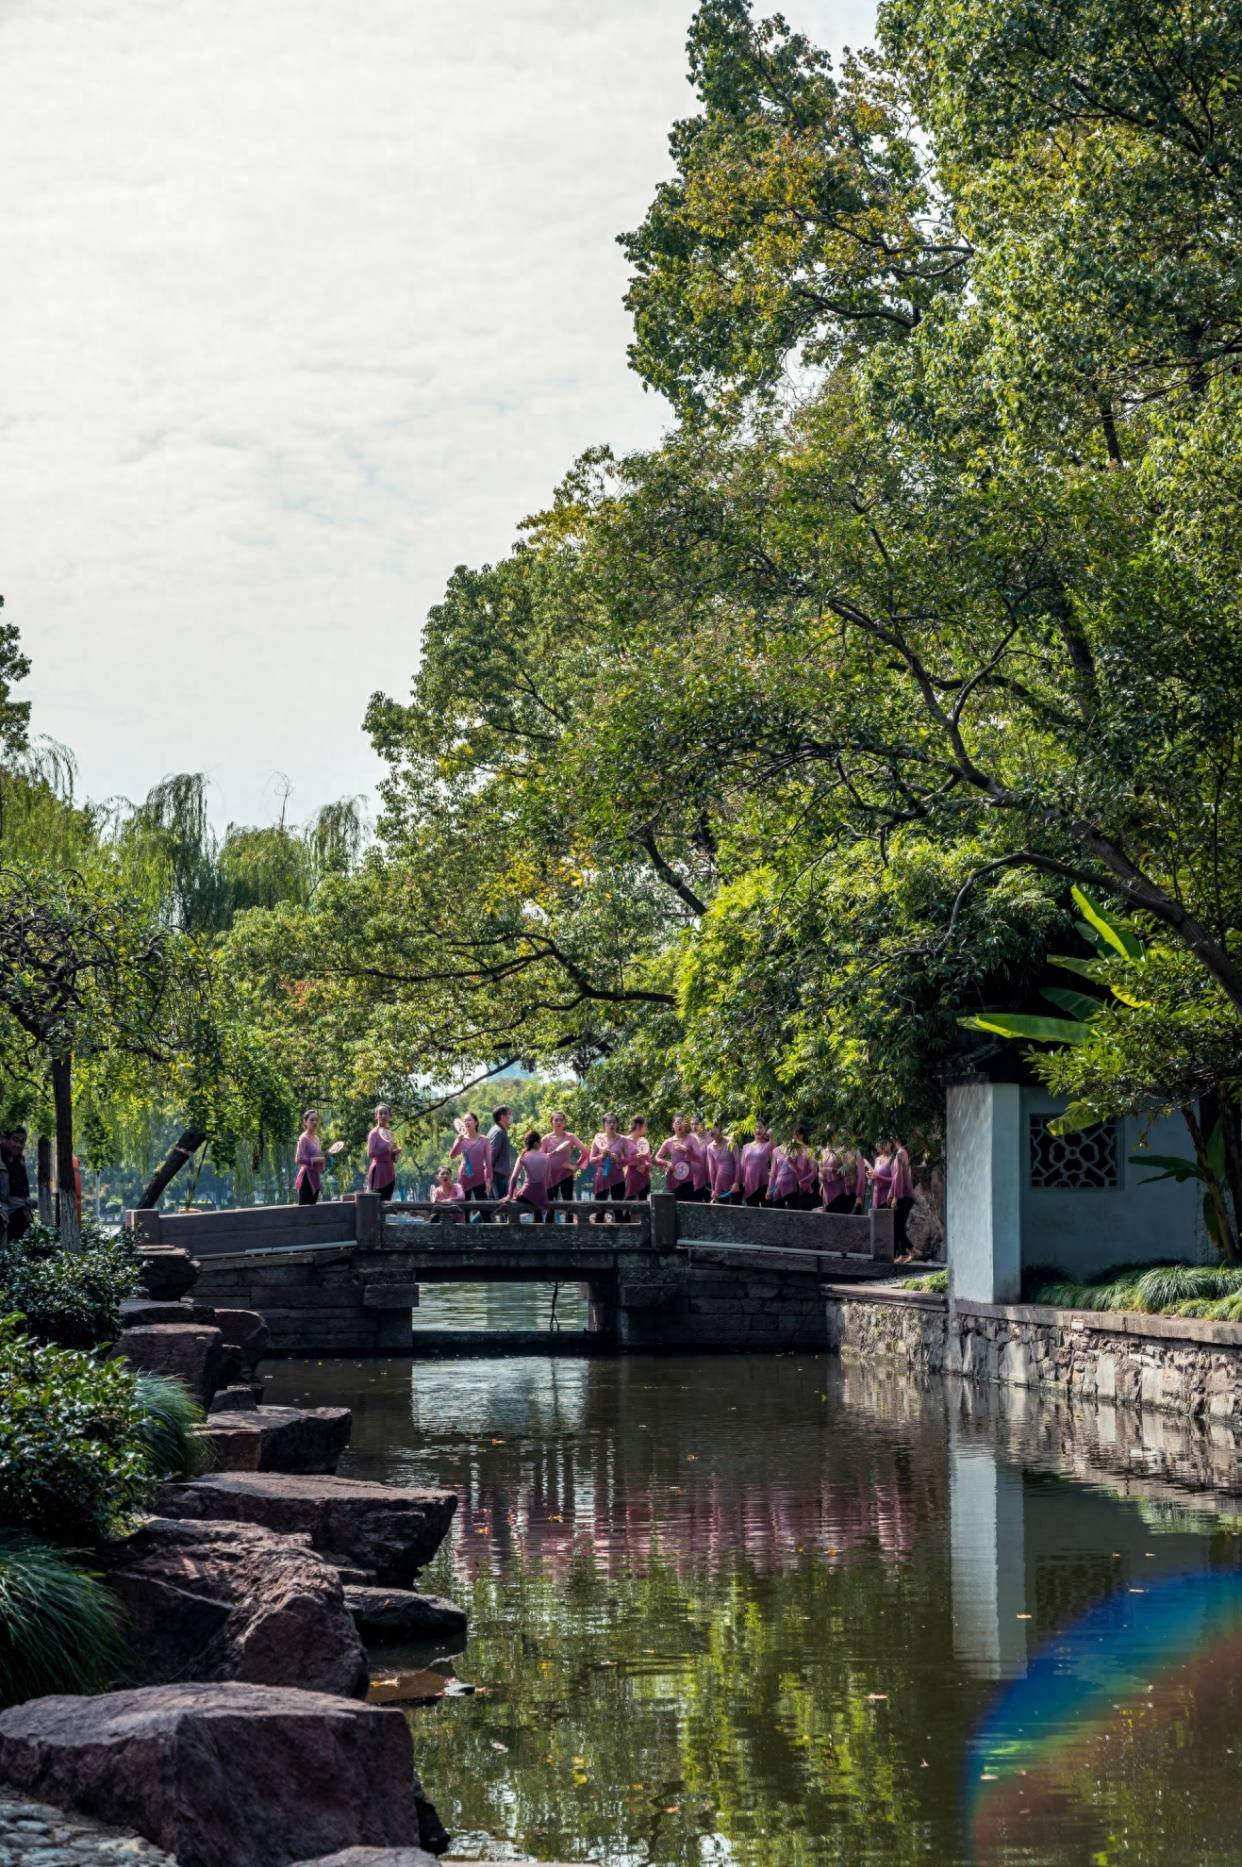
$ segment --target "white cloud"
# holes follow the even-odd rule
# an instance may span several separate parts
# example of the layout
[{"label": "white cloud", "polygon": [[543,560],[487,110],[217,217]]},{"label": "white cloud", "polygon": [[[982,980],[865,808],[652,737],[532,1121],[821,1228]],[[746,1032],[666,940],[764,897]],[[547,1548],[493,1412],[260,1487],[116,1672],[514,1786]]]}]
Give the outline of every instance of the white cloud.
[{"label": "white cloud", "polygon": [[[32,659],[36,727],[74,745],[90,793],[139,795],[166,771],[201,768],[213,774],[220,820],[269,816],[271,773],[290,775],[296,815],[376,779],[359,720],[375,686],[403,695],[416,660],[419,622],[455,564],[497,557],[580,448],[605,440],[624,448],[654,441],[665,412],[626,369],[625,265],[614,235],[637,222],[666,164],[667,125],[692,102],[683,78],[687,0],[277,0],[11,0],[0,25],[3,295],[0,340],[7,381],[0,423],[0,585]],[[785,12],[828,44],[868,36],[868,0],[800,0]]]}]

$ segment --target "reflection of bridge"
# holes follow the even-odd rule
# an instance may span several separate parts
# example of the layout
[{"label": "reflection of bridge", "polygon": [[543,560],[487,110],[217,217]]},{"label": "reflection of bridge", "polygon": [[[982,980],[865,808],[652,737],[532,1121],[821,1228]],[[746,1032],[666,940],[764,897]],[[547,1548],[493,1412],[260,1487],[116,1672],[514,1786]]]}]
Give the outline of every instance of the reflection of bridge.
[{"label": "reflection of bridge", "polygon": [[663,1194],[641,1202],[575,1202],[548,1224],[525,1224],[513,1206],[482,1203],[466,1209],[402,1204],[384,1207],[371,1194],[321,1205],[173,1214],[142,1212],[129,1215],[147,1246],[186,1247],[203,1265],[196,1292],[216,1307],[257,1309],[267,1318],[278,1353],[409,1353],[413,1345],[410,1319],[422,1283],[542,1282],[583,1284],[589,1303],[588,1345],[622,1348],[817,1349],[827,1347],[823,1280],[884,1275],[892,1260],[892,1213],[863,1217],[678,1202]]}]

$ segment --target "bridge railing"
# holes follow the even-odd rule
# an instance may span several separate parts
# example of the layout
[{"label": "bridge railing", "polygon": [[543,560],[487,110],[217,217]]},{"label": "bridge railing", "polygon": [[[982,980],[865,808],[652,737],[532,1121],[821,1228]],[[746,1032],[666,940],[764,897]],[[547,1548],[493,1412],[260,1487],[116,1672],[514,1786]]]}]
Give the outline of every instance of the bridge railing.
[{"label": "bridge railing", "polygon": [[579,1200],[552,1203],[545,1218],[502,1200],[442,1203],[401,1201],[384,1207],[384,1239],[418,1250],[420,1255],[438,1248],[457,1254],[464,1248],[497,1249],[501,1241],[497,1228],[520,1231],[523,1244],[546,1252],[553,1243],[548,1231],[573,1231],[572,1241],[558,1236],[554,1248],[641,1249],[651,1242],[651,1209],[649,1201]]},{"label": "bridge railing", "polygon": [[[519,1230],[523,1247],[549,1252],[548,1226],[508,1201],[381,1203],[374,1195],[364,1193],[312,1206],[288,1205],[192,1212],[136,1211],[125,1214],[142,1244],[187,1248],[196,1258],[350,1245],[369,1250],[393,1247],[423,1253],[485,1253],[518,1243],[506,1233]],[[894,1215],[886,1210],[863,1216],[680,1201],[658,1192],[646,1200],[554,1202],[548,1214],[557,1231],[573,1230],[573,1241],[558,1235],[555,1249],[670,1250],[700,1246],[734,1249],[797,1251],[827,1257],[892,1261]]]}]

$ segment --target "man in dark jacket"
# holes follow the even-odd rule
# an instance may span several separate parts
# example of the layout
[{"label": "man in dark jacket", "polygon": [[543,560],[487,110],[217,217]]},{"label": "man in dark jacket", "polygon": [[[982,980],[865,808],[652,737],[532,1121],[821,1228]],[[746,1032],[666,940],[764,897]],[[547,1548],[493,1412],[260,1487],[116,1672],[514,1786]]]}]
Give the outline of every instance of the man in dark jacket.
[{"label": "man in dark jacket", "polygon": [[512,1119],[512,1110],[506,1105],[493,1110],[493,1124],[487,1135],[491,1156],[493,1197],[499,1200],[507,1195],[513,1167],[512,1149],[508,1132]]},{"label": "man in dark jacket", "polygon": [[16,1242],[28,1230],[33,1220],[29,1178],[25,1160],[27,1131],[19,1126],[0,1138],[0,1146],[7,1175],[8,1242]]}]

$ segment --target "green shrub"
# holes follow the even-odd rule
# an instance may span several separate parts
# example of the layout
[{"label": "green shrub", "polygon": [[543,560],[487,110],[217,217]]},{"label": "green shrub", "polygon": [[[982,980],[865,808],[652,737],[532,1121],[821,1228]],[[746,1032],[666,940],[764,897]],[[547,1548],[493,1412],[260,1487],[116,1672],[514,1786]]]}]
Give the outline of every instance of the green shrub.
[{"label": "green shrub", "polygon": [[1082,1284],[1046,1272],[1038,1273],[1028,1281],[1025,1301],[1057,1307],[1104,1311],[1130,1311],[1232,1321],[1242,1320],[1242,1268],[1218,1265],[1195,1266],[1180,1264],[1121,1267]]},{"label": "green shrub", "polygon": [[88,1348],[114,1341],[120,1327],[120,1303],[138,1289],[139,1264],[130,1233],[111,1234],[92,1221],[84,1220],[81,1250],[66,1251],[57,1233],[38,1224],[21,1239],[0,1251],[0,1311],[19,1312],[30,1335],[43,1342],[66,1348]]},{"label": "green shrub", "polygon": [[119,1603],[97,1578],[81,1566],[74,1553],[54,1548],[22,1531],[0,1531],[0,1704],[13,1704],[32,1697],[61,1692],[86,1693],[104,1690],[119,1677],[122,1655]]},{"label": "green shrub", "polygon": [[134,1379],[138,1414],[138,1435],[150,1468],[163,1480],[192,1478],[207,1469],[211,1462],[209,1442],[197,1432],[206,1417],[203,1409],[179,1379],[140,1372]]},{"label": "green shrub", "polygon": [[944,1294],[948,1293],[948,1269],[940,1269],[903,1282],[902,1288],[908,1290]]},{"label": "green shrub", "polygon": [[139,1405],[135,1375],[119,1361],[98,1361],[83,1353],[40,1344],[19,1332],[18,1318],[0,1319],[0,1523],[72,1545],[92,1544],[125,1527],[127,1520],[151,1504],[159,1476],[152,1463],[149,1429]]}]

